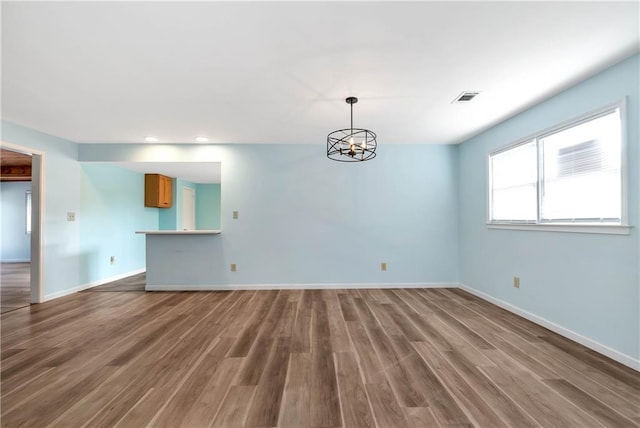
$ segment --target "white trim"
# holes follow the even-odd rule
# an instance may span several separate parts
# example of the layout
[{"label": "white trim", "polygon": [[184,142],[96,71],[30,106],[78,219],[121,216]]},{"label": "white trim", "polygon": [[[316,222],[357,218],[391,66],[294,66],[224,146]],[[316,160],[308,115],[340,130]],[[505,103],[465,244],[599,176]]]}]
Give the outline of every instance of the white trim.
[{"label": "white trim", "polygon": [[45,153],[33,151],[32,158],[32,219],[31,242],[31,303],[39,303],[44,301],[45,280],[44,251],[44,247],[46,208],[46,160]]},{"label": "white trim", "polygon": [[628,161],[628,155],[629,145],[627,139],[627,128],[628,124],[627,117],[627,97],[625,96],[619,104],[621,127],[622,127],[621,134],[621,181],[621,224],[628,224],[629,220],[628,199],[628,168],[629,170]]},{"label": "white trim", "polygon": [[9,259],[7,260],[0,260],[0,263],[8,263],[6,264],[15,263],[29,263],[32,261],[29,259]]},{"label": "white trim", "polygon": [[557,232],[605,234],[629,235],[632,226],[626,225],[587,224],[544,224],[522,223],[487,223],[487,229],[494,229],[519,230]]},{"label": "white trim", "polygon": [[463,284],[459,284],[459,287],[472,294],[478,297],[546,328],[560,335],[570,339],[582,345],[616,361],[635,370],[640,371],[640,360],[634,358],[571,330],[502,300]]},{"label": "white trim", "polygon": [[150,284],[146,285],[145,290],[150,291],[207,291],[230,290],[275,290],[298,289],[380,289],[403,288],[457,288],[459,283],[288,283],[286,284],[196,284],[170,285],[162,284],[158,285]]},{"label": "white trim", "polygon": [[127,277],[143,273],[147,270],[143,268],[122,274],[107,278],[97,281],[80,285],[76,287],[45,295],[43,301],[48,301],[62,297],[91,288],[111,282],[123,279]]}]

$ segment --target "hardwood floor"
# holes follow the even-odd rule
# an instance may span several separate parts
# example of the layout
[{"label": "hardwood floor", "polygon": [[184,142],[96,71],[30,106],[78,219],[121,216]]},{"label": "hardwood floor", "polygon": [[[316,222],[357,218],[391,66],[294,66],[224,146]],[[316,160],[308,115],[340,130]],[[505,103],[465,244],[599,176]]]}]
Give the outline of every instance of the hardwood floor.
[{"label": "hardwood floor", "polygon": [[357,290],[106,293],[84,292],[2,315],[1,414],[3,427],[140,427],[147,426],[170,427],[436,427],[440,426],[519,427],[638,427],[640,420],[640,374],[579,345],[457,289],[398,289],[390,290]]},{"label": "hardwood floor", "polygon": [[84,292],[129,292],[133,291],[138,292],[144,292],[146,283],[146,272],[127,277],[122,279],[91,288]]},{"label": "hardwood floor", "polygon": [[2,263],[0,266],[0,313],[4,313],[10,311],[30,305],[30,263]]}]

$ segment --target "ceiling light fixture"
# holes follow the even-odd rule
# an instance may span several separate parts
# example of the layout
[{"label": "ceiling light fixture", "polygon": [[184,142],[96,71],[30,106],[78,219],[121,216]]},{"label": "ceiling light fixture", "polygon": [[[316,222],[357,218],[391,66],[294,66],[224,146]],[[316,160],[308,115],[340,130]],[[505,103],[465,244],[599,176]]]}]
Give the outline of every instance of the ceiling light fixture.
[{"label": "ceiling light fixture", "polygon": [[210,140],[206,137],[202,136],[198,136],[195,138],[196,142],[204,143],[209,141]]},{"label": "ceiling light fixture", "polygon": [[145,136],[144,139],[145,141],[150,142],[158,142],[158,138],[151,136]]},{"label": "ceiling light fixture", "polygon": [[376,134],[370,130],[357,128],[353,128],[353,105],[359,101],[356,97],[349,97],[344,101],[351,106],[351,121],[350,128],[333,131],[327,137],[327,157],[332,160],[344,162],[355,162],[366,161],[372,159],[376,156],[375,152],[377,147]]}]

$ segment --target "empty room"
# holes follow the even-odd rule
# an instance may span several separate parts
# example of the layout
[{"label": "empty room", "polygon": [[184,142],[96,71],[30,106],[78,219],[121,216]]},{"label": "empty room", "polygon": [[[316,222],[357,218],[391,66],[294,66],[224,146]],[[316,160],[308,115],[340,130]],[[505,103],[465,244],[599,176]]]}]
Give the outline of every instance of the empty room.
[{"label": "empty room", "polygon": [[640,1],[254,2],[179,1],[43,2],[1,1],[0,252],[0,427],[379,427],[640,427]]}]

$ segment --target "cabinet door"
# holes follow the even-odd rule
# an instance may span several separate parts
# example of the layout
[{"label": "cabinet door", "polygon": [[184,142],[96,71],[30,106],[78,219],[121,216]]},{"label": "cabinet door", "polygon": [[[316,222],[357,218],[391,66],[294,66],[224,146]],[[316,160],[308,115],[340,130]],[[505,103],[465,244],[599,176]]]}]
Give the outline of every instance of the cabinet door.
[{"label": "cabinet door", "polygon": [[158,174],[145,174],[145,194],[144,203],[145,207],[160,207],[159,194],[159,178]]},{"label": "cabinet door", "polygon": [[170,208],[172,205],[172,178],[158,174],[145,174],[145,207]]},{"label": "cabinet door", "polygon": [[163,207],[171,207],[172,203],[172,181],[170,177],[160,176],[159,185],[159,205]]}]

